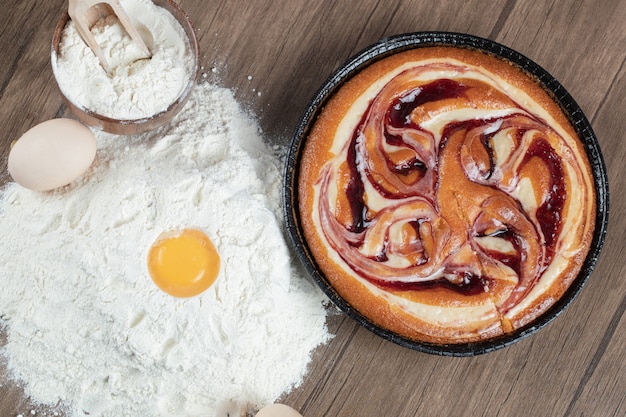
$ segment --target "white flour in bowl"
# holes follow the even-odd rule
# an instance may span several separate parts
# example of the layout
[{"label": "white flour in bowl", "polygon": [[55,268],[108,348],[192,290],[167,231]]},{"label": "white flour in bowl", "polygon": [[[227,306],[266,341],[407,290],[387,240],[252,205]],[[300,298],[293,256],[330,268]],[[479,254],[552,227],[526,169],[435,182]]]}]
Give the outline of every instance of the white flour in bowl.
[{"label": "white flour in bowl", "polygon": [[139,32],[144,34],[153,56],[146,61],[140,49],[131,39],[114,15],[98,22],[92,30],[111,68],[110,74],[106,73],[89,47],[82,41],[71,19],[64,29],[56,59],[52,59],[52,67],[59,87],[66,97],[75,104],[106,117],[128,120],[144,118],[166,110],[183,92],[192,74],[194,62],[187,37],[182,27],[168,11],[154,4],[149,0],[120,0],[128,16],[132,17]]},{"label": "white flour in bowl", "polygon": [[[284,240],[280,218],[281,169],[279,160],[266,149],[254,120],[244,114],[228,90],[201,83],[172,125],[142,136],[126,137],[96,133],[99,147],[94,166],[83,179],[56,192],[36,193],[10,183],[0,194],[0,234],[3,238],[0,253],[0,313],[9,339],[2,351],[13,379],[24,383],[25,392],[37,403],[58,406],[62,415],[100,417],[238,416],[256,404],[270,403],[302,382],[313,350],[330,339],[326,326],[325,295],[296,271]],[[193,299],[176,299],[158,290],[148,275],[146,263],[147,250],[161,232],[188,227],[200,228],[215,242],[223,264],[220,276],[211,288]]]}]

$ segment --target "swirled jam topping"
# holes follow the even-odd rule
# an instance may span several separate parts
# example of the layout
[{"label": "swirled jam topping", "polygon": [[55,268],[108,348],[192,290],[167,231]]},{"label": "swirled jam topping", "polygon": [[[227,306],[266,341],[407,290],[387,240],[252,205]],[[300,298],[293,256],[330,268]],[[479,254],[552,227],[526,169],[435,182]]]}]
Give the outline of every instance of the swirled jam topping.
[{"label": "swirled jam topping", "polygon": [[[546,107],[546,93],[524,90],[526,84],[493,69],[458,59],[430,57],[416,61],[411,56],[395,65],[382,64],[339,92],[337,98],[323,112],[308,141],[313,143],[303,156],[324,162],[306,162],[316,174],[314,179],[301,181],[301,190],[308,190],[301,209],[310,220],[327,253],[315,256],[329,256],[340,273],[326,269],[333,281],[347,275],[373,296],[368,302],[382,302],[400,316],[416,320],[407,326],[419,333],[469,340],[507,332],[526,323],[553,303],[570,281],[588,244],[582,237],[588,236],[593,209],[593,191],[587,160],[577,138],[553,102]],[[357,306],[363,302],[343,290],[342,295]],[[316,150],[322,142],[328,144],[326,155]]]}]

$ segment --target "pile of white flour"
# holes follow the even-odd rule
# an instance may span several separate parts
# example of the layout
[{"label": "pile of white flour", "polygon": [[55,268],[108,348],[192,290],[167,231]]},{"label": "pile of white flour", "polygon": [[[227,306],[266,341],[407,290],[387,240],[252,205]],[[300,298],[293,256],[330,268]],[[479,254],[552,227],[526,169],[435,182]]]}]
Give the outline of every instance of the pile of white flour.
[{"label": "pile of white flour", "polygon": [[[325,297],[314,285],[296,272],[283,236],[280,219],[281,163],[265,146],[256,123],[242,112],[230,91],[207,84],[198,85],[186,107],[170,126],[141,136],[125,137],[97,133],[98,151],[94,165],[82,180],[49,194],[32,192],[10,183],[0,193],[0,233],[3,247],[0,251],[0,313],[9,339],[2,352],[14,379],[23,382],[26,394],[39,404],[58,405],[61,415],[98,417],[239,416],[256,406],[271,402],[303,381],[312,350],[327,341]],[[146,258],[149,247],[161,232],[188,227],[200,228],[213,240],[221,256],[222,268],[217,282],[203,294],[191,299],[176,299],[158,290],[147,273]]]},{"label": "pile of white flour", "polygon": [[96,23],[92,31],[107,60],[110,70],[109,74],[102,68],[99,61],[79,35],[73,22],[69,21],[64,30],[59,47],[59,54],[51,63],[59,88],[73,103],[107,117],[127,120],[148,117],[165,110],[177,99],[186,88],[192,74],[194,62],[188,40],[182,27],[168,11],[156,5],[150,0],[121,0],[122,5],[152,52],[151,59],[146,59],[140,48],[133,42],[115,16],[110,16]]}]

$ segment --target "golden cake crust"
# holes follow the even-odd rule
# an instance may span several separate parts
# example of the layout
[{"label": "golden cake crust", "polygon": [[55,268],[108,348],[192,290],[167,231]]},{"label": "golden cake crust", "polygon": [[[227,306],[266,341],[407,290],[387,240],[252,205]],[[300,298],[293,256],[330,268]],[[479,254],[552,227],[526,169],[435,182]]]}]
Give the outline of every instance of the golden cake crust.
[{"label": "golden cake crust", "polygon": [[423,47],[392,55],[365,68],[344,84],[325,105],[307,137],[300,161],[298,181],[298,207],[304,236],[316,262],[329,283],[346,302],[374,324],[412,340],[447,344],[482,340],[504,334],[530,323],[559,299],[577,276],[591,244],[596,209],[593,178],[584,148],[560,107],[535,81],[509,62],[476,50],[445,46]]}]

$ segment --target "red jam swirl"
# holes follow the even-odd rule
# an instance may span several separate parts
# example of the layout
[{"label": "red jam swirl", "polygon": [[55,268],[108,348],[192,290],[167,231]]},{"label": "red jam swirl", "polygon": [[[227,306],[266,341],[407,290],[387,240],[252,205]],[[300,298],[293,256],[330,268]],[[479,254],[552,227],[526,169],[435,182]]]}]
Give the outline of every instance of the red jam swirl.
[{"label": "red jam swirl", "polygon": [[[549,126],[520,108],[501,117],[479,118],[448,122],[438,136],[414,121],[413,115],[429,105],[430,111],[440,105],[444,108],[451,99],[464,99],[471,87],[457,80],[441,79],[425,83],[417,82],[409,69],[392,79],[370,103],[352,135],[345,158],[349,178],[337,192],[337,197],[349,202],[351,221],[339,220],[331,207],[329,188],[333,182],[338,183],[332,164],[326,166],[321,175],[319,215],[326,238],[336,252],[354,272],[371,283],[385,290],[420,291],[445,288],[467,296],[488,292],[504,271],[517,277],[515,287],[499,309],[504,313],[521,301],[531,290],[555,254],[567,192],[562,161],[547,138],[556,136]],[[524,171],[540,165],[548,177],[534,210],[518,199],[515,193]],[[511,148],[508,155],[496,155],[494,141],[507,137]],[[386,202],[384,206],[370,204],[372,189]],[[485,239],[501,244],[485,244]]]}]

